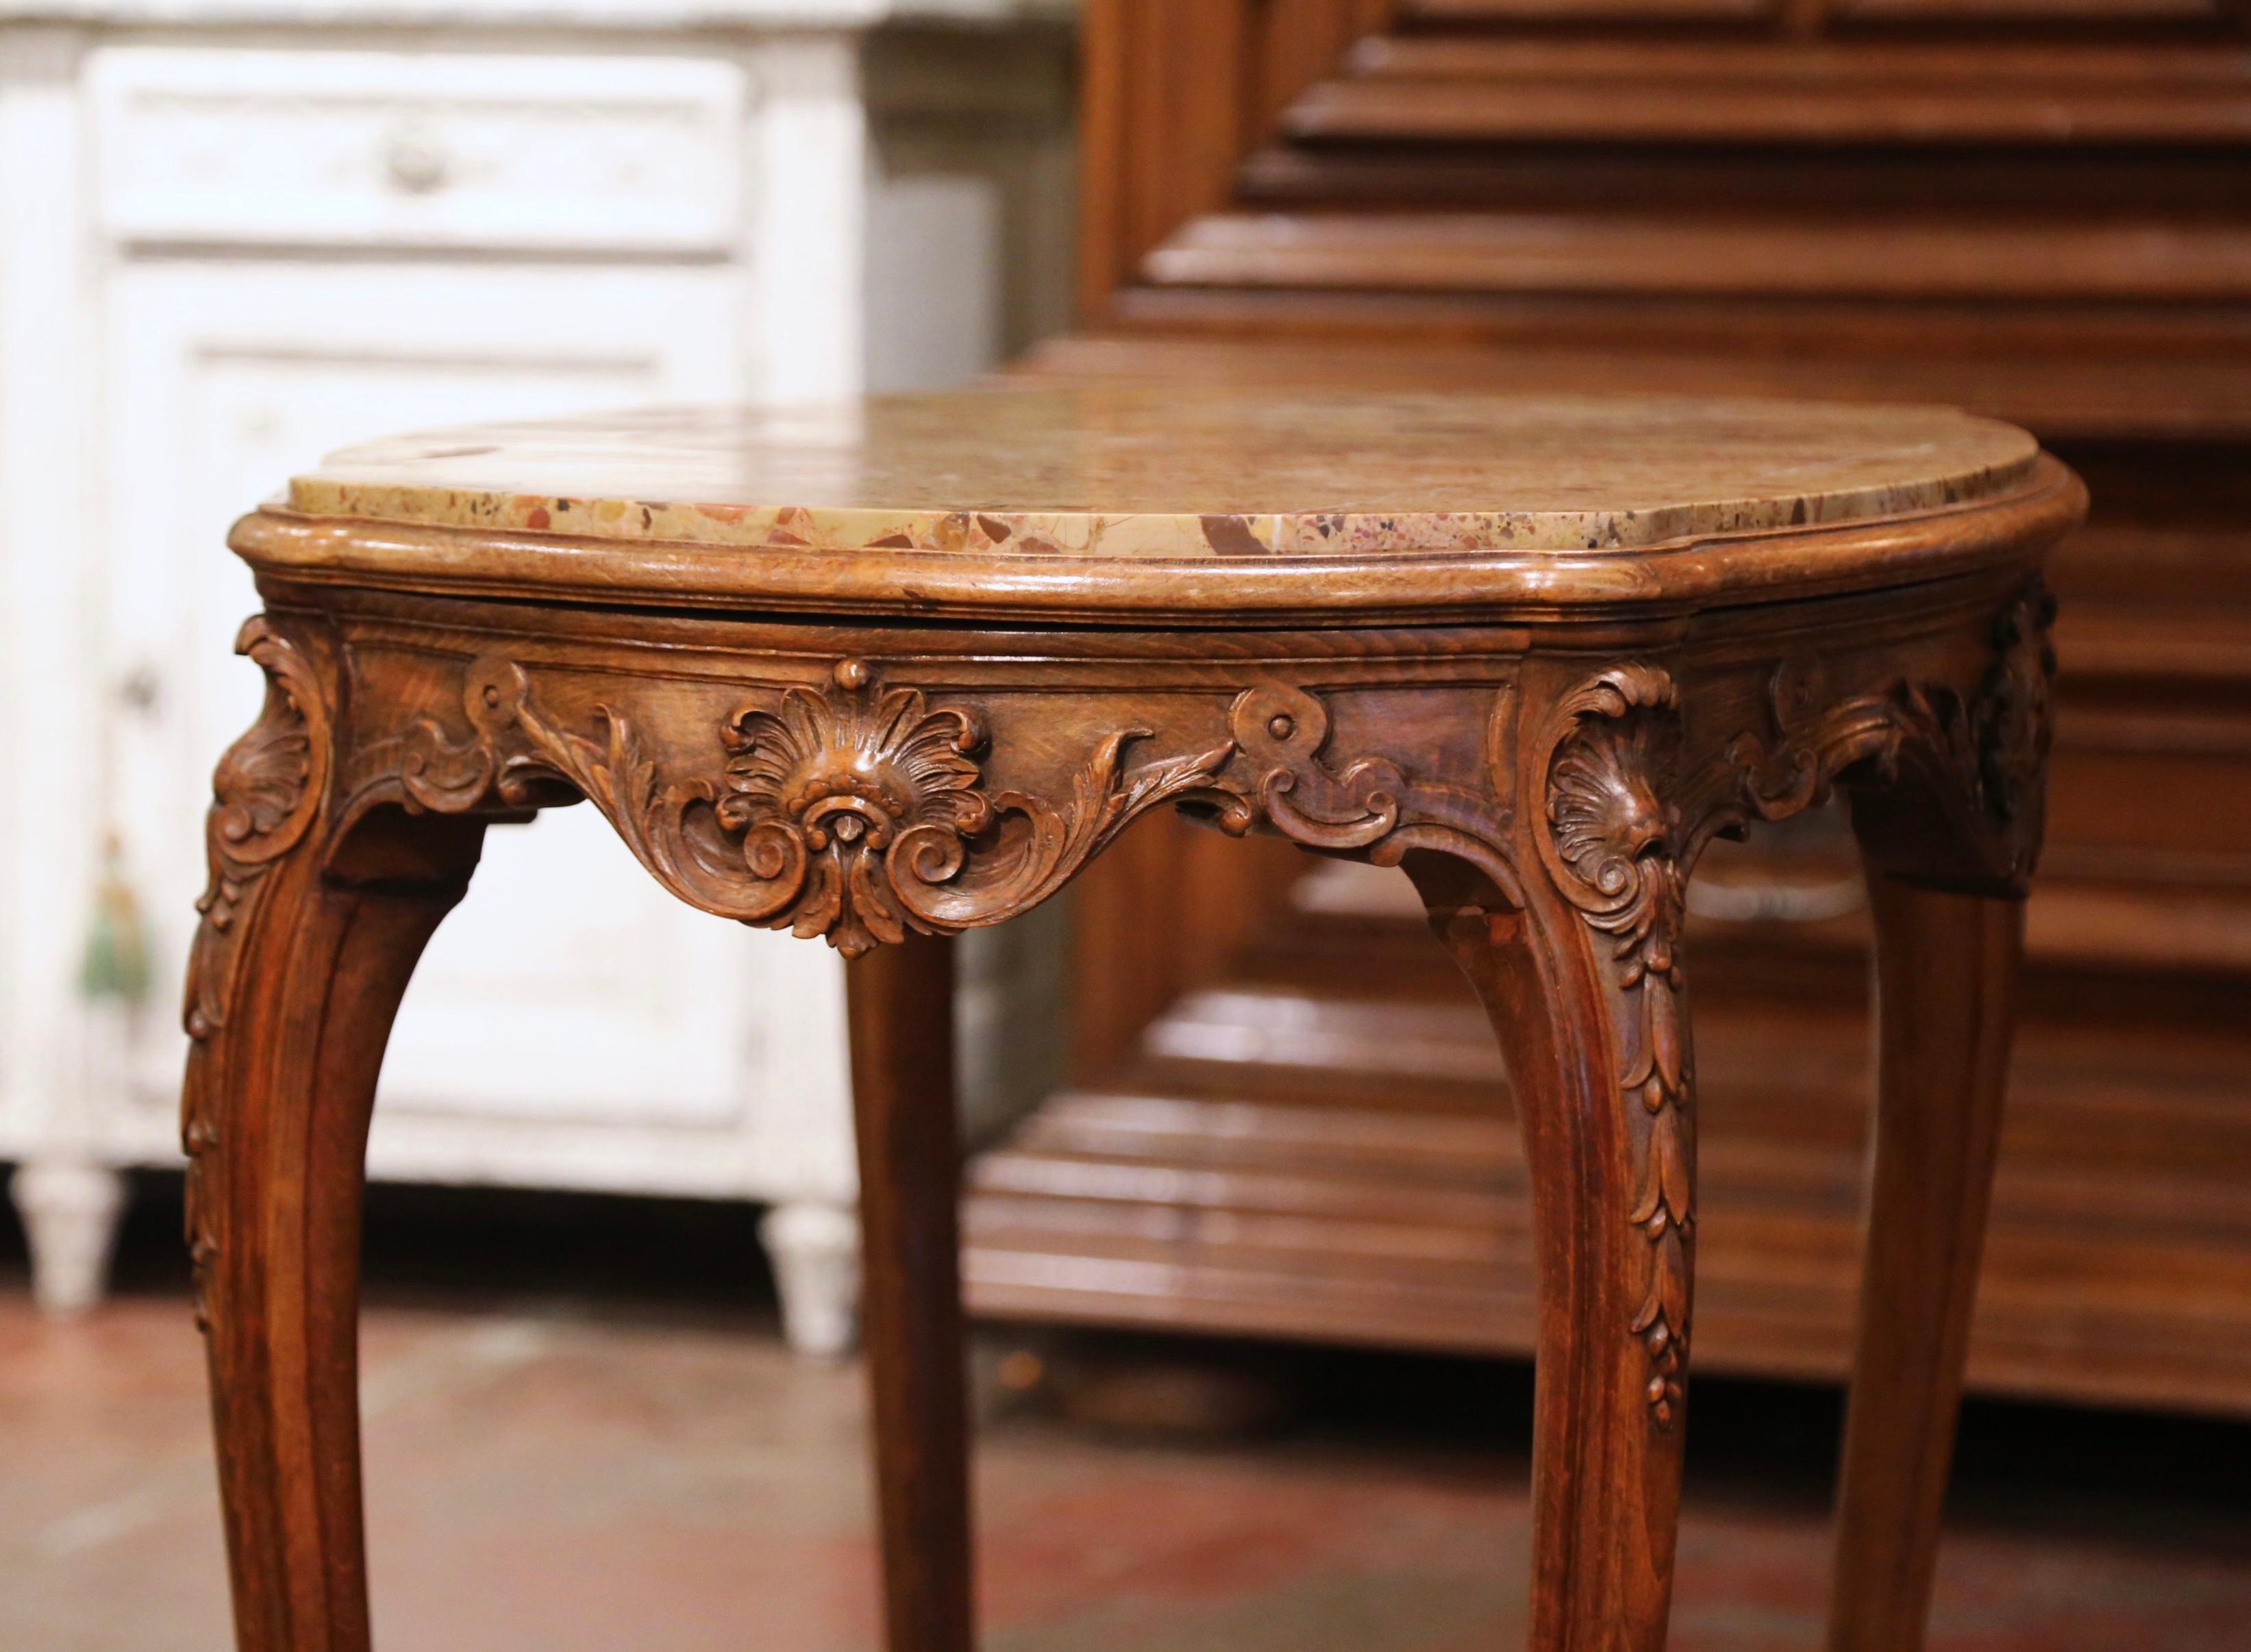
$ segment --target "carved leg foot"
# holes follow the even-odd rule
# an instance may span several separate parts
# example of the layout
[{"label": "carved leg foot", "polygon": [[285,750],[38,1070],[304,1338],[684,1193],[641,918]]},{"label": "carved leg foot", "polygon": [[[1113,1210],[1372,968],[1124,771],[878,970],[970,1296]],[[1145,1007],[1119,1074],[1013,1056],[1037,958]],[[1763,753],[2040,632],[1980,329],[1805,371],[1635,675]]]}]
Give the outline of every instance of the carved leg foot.
[{"label": "carved leg foot", "polygon": [[856,1338],[861,1276],[860,1227],[849,1206],[814,1201],[801,1201],[776,1206],[761,1219],[758,1232],[774,1273],[781,1303],[785,1336],[794,1351],[814,1358],[834,1358],[849,1352]]},{"label": "carved leg foot", "polygon": [[125,1178],[114,1169],[75,1159],[34,1159],[17,1166],[10,1183],[10,1196],[24,1227],[31,1253],[34,1299],[42,1312],[61,1317],[81,1313],[98,1304],[105,1293],[111,1255],[126,1202]]},{"label": "carved leg foot", "polygon": [[1541,1292],[1534,1469],[1534,1570],[1530,1645],[1544,1652],[1659,1652],[1666,1642],[1680,1478],[1691,1286],[1693,1150],[1685,1013],[1671,960],[1638,950],[1624,962],[1614,942],[1543,888],[1514,911],[1452,866],[1419,866],[1408,859],[1437,931],[1484,999],[1508,1062],[1529,1165]]},{"label": "carved leg foot", "polygon": [[971,1652],[973,1643],[967,1413],[957,1215],[959,1165],[955,1113],[952,943],[910,935],[903,944],[880,948],[848,963],[847,978],[865,1257],[864,1324],[872,1396],[889,1652]]},{"label": "carved leg foot", "polygon": [[2020,947],[2023,908],[2019,899],[1921,888],[1879,870],[1869,877],[1876,931],[1879,1076],[1860,1324],[1841,1468],[1834,1591],[1828,1645],[1836,1652],[1915,1652],[1923,1638],[1989,1199],[2010,1046],[2012,990]]}]

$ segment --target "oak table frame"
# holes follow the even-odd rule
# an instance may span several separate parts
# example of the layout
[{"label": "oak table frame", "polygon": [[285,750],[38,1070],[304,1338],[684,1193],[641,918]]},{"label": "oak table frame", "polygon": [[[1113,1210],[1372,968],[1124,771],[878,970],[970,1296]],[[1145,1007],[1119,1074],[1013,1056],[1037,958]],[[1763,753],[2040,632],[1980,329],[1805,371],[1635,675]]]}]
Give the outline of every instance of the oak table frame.
[{"label": "oak table frame", "polygon": [[1840,1484],[1832,1647],[1869,1652],[1921,1644],[2002,1093],[2023,889],[2038,849],[2053,666],[2040,563],[2084,506],[2069,473],[2029,449],[2019,461],[1914,507],[1675,536],[1645,545],[1283,554],[1240,516],[1202,519],[1215,557],[1024,555],[1003,520],[931,518],[953,543],[707,545],[562,531],[529,494],[537,521],[420,522],[297,499],[237,526],[267,605],[240,639],[269,685],[263,714],[219,764],[208,836],[212,874],[188,985],[189,1230],[209,1346],[239,1639],[243,1652],[366,1652],[356,1361],[361,1158],[385,1035],[420,949],[468,884],[487,824],[587,799],[666,888],[712,913],[827,938],[848,955],[888,1642],[894,1652],[966,1652],[973,1639],[947,936],[1022,913],[1053,894],[1135,817],[1159,807],[1405,870],[1489,1012],[1519,1096],[1542,1273],[1535,1426],[1534,1646],[1652,1652],[1666,1638],[1681,1462],[1695,1225],[1693,1087],[1680,941],[1684,884],[1707,843],[1845,793],[1864,851],[1877,927],[1880,1060],[1863,1310]]}]

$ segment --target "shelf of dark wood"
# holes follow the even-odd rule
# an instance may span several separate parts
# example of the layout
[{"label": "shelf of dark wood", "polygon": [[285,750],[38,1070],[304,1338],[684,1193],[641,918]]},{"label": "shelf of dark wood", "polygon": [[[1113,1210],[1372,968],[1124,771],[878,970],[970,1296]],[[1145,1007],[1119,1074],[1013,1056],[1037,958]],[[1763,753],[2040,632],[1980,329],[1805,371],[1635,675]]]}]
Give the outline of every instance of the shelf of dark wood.
[{"label": "shelf of dark wood", "polygon": [[[966,1260],[971,1304],[979,1314],[1522,1356],[1534,1325],[1527,1200],[1506,1088],[1479,1011],[1419,923],[1330,909],[1299,912],[1223,980],[1184,997],[1147,1027],[1139,1051],[1104,1082],[1056,1096],[972,1166]],[[2040,1013],[2038,959],[2067,971],[2083,913],[2061,895],[2035,942],[2035,1006],[2022,1031],[1971,1355],[1970,1386],[1984,1393],[2251,1414],[2251,1112],[2241,1093],[2251,1029],[2203,1032]],[[1771,925],[1705,925],[1696,961],[1701,1185],[1698,1260],[1698,1370],[1834,1380],[1846,1370],[1855,1288],[1867,1041],[1847,922],[1794,946]]]}]

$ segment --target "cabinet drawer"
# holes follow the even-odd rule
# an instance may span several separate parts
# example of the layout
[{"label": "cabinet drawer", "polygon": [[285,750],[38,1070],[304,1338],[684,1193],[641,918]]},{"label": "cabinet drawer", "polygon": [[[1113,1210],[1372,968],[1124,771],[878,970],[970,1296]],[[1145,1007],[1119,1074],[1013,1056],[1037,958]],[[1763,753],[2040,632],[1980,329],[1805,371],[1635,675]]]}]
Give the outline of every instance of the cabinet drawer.
[{"label": "cabinet drawer", "polygon": [[732,63],[679,59],[128,48],[98,52],[92,69],[100,225],[115,238],[144,243],[721,252],[738,237],[746,91],[743,71]]}]

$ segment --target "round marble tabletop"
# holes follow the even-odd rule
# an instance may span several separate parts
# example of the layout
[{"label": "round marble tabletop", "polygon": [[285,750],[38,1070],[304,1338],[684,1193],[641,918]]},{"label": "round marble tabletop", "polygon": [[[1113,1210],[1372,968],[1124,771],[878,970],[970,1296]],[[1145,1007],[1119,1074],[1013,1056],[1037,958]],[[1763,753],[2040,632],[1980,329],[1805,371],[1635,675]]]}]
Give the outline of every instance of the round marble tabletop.
[{"label": "round marble tabletop", "polygon": [[[630,600],[747,600],[913,610],[1328,611],[1661,598],[1885,584],[2009,554],[2032,517],[2072,514],[2076,484],[2019,429],[1943,408],[1742,400],[1283,394],[1242,387],[1003,385],[956,393],[814,408],[693,407],[421,432],[337,453],[236,534],[235,544],[263,569],[455,589],[544,589]],[[1777,537],[1808,554],[1777,555]]]},{"label": "round marble tabletop", "polygon": [[682,408],[413,434],[344,450],[291,485],[289,507],[299,513],[644,541],[1140,558],[1519,549],[1624,549],[1682,537],[1858,521],[1975,501],[2021,484],[2039,450],[2021,430],[1944,409],[1820,404],[1426,396],[1309,401],[1223,392],[1105,387],[1002,389],[807,409]]}]

